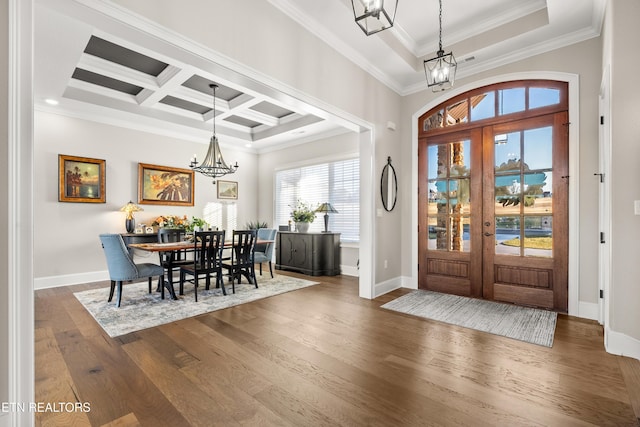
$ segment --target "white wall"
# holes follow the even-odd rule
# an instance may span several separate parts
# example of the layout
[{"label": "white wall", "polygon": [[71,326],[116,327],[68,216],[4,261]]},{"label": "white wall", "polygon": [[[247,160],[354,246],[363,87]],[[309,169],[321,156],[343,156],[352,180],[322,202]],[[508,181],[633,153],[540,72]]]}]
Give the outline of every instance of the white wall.
[{"label": "white wall", "polygon": [[[401,97],[278,10],[265,1],[212,0],[198,3],[198,13],[194,14],[192,9],[179,2],[150,0],[115,0],[116,3],[212,50],[267,77],[281,88],[285,88],[293,95],[300,94],[321,108],[328,106],[358,120],[373,124],[375,140],[374,165],[375,189],[388,155],[398,159],[401,145],[399,133],[385,129],[388,121],[400,123]],[[375,262],[375,282],[381,282],[401,275],[400,210],[376,218],[373,246]],[[375,207],[381,208],[380,196],[375,194]],[[372,215],[370,206],[363,206],[366,215]],[[389,268],[382,268],[386,258]],[[211,25],[211,17],[215,17],[215,25]]]},{"label": "white wall", "polygon": [[[6,183],[8,178],[8,118],[8,89],[9,79],[8,72],[9,68],[8,31],[0,31],[0,99],[6,100],[0,104],[0,170],[5,171],[5,183],[0,186],[0,206],[4,207],[0,212],[0,224],[8,225],[8,196]],[[6,233],[0,233],[0,271],[2,275],[0,282],[0,402],[6,402],[8,398],[8,383],[9,379],[8,372],[9,327],[8,306],[8,286],[9,282],[8,271],[8,239]],[[9,25],[8,2],[1,2],[0,7],[0,27],[7,29]],[[4,416],[0,413],[0,425]]]},{"label": "white wall", "polygon": [[[106,264],[97,234],[108,232],[124,233],[124,214],[118,210],[130,200],[137,202],[138,162],[188,169],[188,161],[195,152],[202,159],[207,149],[206,140],[201,144],[45,112],[35,112],[35,199],[34,247],[36,287],[51,285],[52,277],[64,276],[67,283],[80,283],[88,277],[87,273],[106,271]],[[104,159],[106,163],[106,204],[58,202],[58,154]],[[257,217],[257,154],[222,147],[225,160],[239,163],[240,167],[235,174],[229,175],[224,179],[238,182],[238,227]],[[217,201],[216,188],[209,178],[196,173],[195,182],[195,207],[152,205],[141,205],[145,211],[135,214],[136,222],[150,224],[158,215],[182,215],[203,217],[203,210],[207,202]],[[57,279],[56,284],[64,284]]]},{"label": "white wall", "polygon": [[[259,154],[258,201],[259,218],[266,221],[276,227],[281,224],[274,224],[275,207],[274,206],[275,174],[277,170],[334,160],[348,154],[358,153],[358,135],[352,132],[318,140],[301,145],[294,146],[280,150],[263,153]],[[342,244],[341,261],[343,274],[357,275],[358,249],[357,245]]]},{"label": "white wall", "polygon": [[[579,132],[579,229],[577,234],[579,238],[579,301],[588,305],[597,304],[598,294],[598,192],[598,181],[593,175],[598,169],[598,98],[600,83],[600,39],[596,38],[534,57],[463,79],[456,80],[456,86],[463,86],[489,77],[519,72],[554,71],[579,74],[580,84],[579,98],[580,102],[580,115],[579,129],[572,127],[571,132]],[[406,97],[403,101],[402,143],[411,137],[411,117],[416,111],[439,96],[444,102],[448,94],[434,94],[426,91]],[[403,271],[409,271],[411,267],[411,258],[408,251],[412,248],[404,240],[411,237],[411,222],[403,220]],[[401,193],[409,195],[418,190],[410,187],[410,169],[405,167],[401,172]],[[415,154],[405,148],[402,160],[403,165],[407,164]],[[409,218],[411,207],[403,203],[403,218]]]},{"label": "white wall", "polygon": [[612,164],[611,176],[612,232],[611,240],[612,254],[612,281],[610,285],[610,323],[607,327],[634,340],[635,357],[640,357],[640,216],[634,215],[634,200],[640,200],[640,169],[638,165],[640,158],[640,106],[637,102],[640,98],[640,89],[637,84],[640,61],[638,50],[640,31],[637,20],[640,15],[640,3],[636,0],[618,0],[609,2],[607,24],[605,28],[604,63],[611,62],[611,108]]}]

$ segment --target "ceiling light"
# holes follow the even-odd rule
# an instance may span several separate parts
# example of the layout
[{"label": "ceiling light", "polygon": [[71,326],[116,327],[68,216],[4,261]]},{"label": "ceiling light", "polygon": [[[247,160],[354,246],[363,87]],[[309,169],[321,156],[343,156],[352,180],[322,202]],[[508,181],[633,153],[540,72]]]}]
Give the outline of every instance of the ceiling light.
[{"label": "ceiling light", "polygon": [[398,0],[351,0],[355,19],[355,21],[367,36],[392,27],[394,23],[397,8]]},{"label": "ceiling light", "polygon": [[435,58],[424,61],[424,66],[428,87],[431,87],[434,92],[442,91],[452,87],[455,79],[457,64],[452,52],[445,54],[442,45],[442,0],[439,0],[440,9],[439,10],[439,49]]},{"label": "ceiling light", "polygon": [[229,166],[227,165],[222,156],[216,134],[215,121],[216,90],[219,86],[215,84],[210,84],[209,86],[213,91],[213,107],[212,111],[213,117],[213,134],[210,140],[209,147],[204,160],[199,166],[195,155],[191,160],[190,165],[193,171],[198,172],[206,176],[213,178],[215,184],[215,178],[230,174],[235,172],[239,166],[236,161],[235,165]]},{"label": "ceiling light", "polygon": [[51,98],[48,98],[44,100],[47,104],[55,106],[59,104],[59,101],[56,100]]}]

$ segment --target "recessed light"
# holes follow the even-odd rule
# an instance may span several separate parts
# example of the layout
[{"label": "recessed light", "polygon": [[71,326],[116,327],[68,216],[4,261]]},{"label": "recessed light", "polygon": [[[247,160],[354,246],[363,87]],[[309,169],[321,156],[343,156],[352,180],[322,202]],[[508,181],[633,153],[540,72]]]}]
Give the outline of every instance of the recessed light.
[{"label": "recessed light", "polygon": [[51,98],[44,99],[47,104],[52,105],[54,106],[59,104],[59,101],[56,100]]},{"label": "recessed light", "polygon": [[252,147],[252,144],[251,143],[247,143],[246,145],[245,143],[245,147],[250,148]]}]

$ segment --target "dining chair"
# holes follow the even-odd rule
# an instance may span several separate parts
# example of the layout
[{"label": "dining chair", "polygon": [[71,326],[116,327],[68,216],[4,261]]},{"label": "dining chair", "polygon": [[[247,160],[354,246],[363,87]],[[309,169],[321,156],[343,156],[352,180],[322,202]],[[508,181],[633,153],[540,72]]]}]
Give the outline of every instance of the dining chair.
[{"label": "dining chair", "polygon": [[[180,267],[184,265],[192,264],[192,261],[187,259],[186,250],[176,251],[159,252],[160,263],[167,272],[167,280],[173,285],[173,271],[179,271]],[[158,243],[166,243],[179,242],[185,240],[185,230],[181,229],[167,228],[160,228],[158,232]]]},{"label": "dining chair", "polygon": [[273,278],[272,261],[273,253],[277,231],[276,229],[261,228],[257,230],[257,240],[268,240],[273,241],[268,243],[255,243],[254,262],[259,264],[259,272],[262,276],[262,263],[268,262],[271,277]]},{"label": "dining chair", "polygon": [[235,281],[237,277],[239,285],[241,282],[241,277],[245,276],[249,283],[253,283],[257,289],[258,286],[255,274],[254,261],[254,251],[257,232],[254,228],[253,230],[233,230],[232,242],[230,262],[222,262],[222,268],[228,270],[228,275],[232,285],[232,290],[235,294]]},{"label": "dining chair", "polygon": [[[227,295],[224,285],[222,270],[222,252],[224,247],[225,231],[206,231],[194,233],[194,259],[188,264],[180,266],[180,294],[183,295],[185,281],[193,283],[194,287],[195,301],[198,301],[197,289],[200,276],[205,275],[205,289],[210,290],[211,274],[215,273],[216,277],[216,287],[222,287],[223,295]],[[186,275],[193,276],[193,279],[187,279]]]},{"label": "dining chair", "polygon": [[[112,301],[115,287],[117,286],[117,307],[121,307],[122,288],[123,282],[144,278],[148,278],[149,290],[151,294],[152,277],[159,276],[160,283],[164,283],[164,268],[160,265],[149,263],[134,263],[132,256],[127,249],[122,238],[119,234],[100,234],[99,236],[106,258],[111,284],[108,302]],[[161,298],[164,299],[164,286],[161,286]]]}]

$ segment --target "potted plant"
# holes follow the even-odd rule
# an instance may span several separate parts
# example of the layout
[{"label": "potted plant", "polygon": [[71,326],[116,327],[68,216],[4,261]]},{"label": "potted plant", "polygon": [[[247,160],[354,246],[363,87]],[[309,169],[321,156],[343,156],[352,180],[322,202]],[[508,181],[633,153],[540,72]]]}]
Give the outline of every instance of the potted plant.
[{"label": "potted plant", "polygon": [[304,233],[308,231],[309,226],[311,222],[315,221],[315,209],[311,207],[311,205],[298,200],[297,204],[291,213],[292,220],[296,225],[296,231]]},{"label": "potted plant", "polygon": [[204,229],[208,227],[208,223],[202,219],[196,217],[192,217],[192,219],[189,225],[188,230],[193,232],[206,230]]},{"label": "potted plant", "polygon": [[259,221],[250,221],[246,223],[245,228],[250,230],[254,229],[256,230],[262,228],[268,228],[268,226],[267,222]]}]

